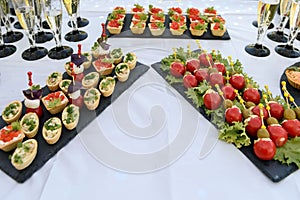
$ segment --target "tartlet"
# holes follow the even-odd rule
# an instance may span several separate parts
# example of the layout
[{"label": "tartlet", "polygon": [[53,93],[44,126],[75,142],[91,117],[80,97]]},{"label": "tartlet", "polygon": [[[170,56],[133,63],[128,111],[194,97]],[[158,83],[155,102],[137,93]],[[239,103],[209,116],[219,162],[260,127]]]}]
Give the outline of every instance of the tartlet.
[{"label": "tartlet", "polygon": [[93,65],[95,69],[100,75],[105,75],[103,76],[111,74],[115,66],[113,63],[113,59],[98,59],[93,62]]},{"label": "tartlet", "polygon": [[82,86],[86,89],[93,88],[91,87],[96,87],[99,81],[100,75],[99,77],[99,73],[95,72],[91,72],[87,74],[86,74],[83,79],[82,82]]},{"label": "tartlet", "polygon": [[130,28],[133,34],[139,34],[137,35],[143,34],[145,30],[146,24],[145,22],[137,21],[132,21],[130,25]]},{"label": "tartlet", "polygon": [[36,156],[38,147],[38,142],[34,139],[28,139],[22,143],[21,142],[15,150],[11,158],[11,164],[18,170],[22,170],[29,166],[32,163]]},{"label": "tartlet", "polygon": [[19,122],[13,122],[13,123],[2,128],[0,132],[0,149],[6,152],[10,151],[16,148],[19,142],[23,142],[22,141],[25,136],[21,129]]},{"label": "tartlet", "polygon": [[172,35],[174,35],[178,36],[183,34],[187,28],[185,23],[180,23],[173,21],[173,22],[169,24],[170,28],[170,31]]},{"label": "tartlet", "polygon": [[84,103],[89,110],[94,110],[98,107],[100,100],[101,93],[100,93],[98,89],[94,88],[91,88],[87,90],[86,91],[84,95]]},{"label": "tartlet", "polygon": [[122,63],[118,64],[115,68],[115,73],[117,77],[120,82],[124,82],[128,79],[130,72],[130,70],[128,64],[125,63]]},{"label": "tartlet", "polygon": [[288,80],[289,84],[293,87],[297,89],[300,89],[300,67],[292,66],[294,67],[290,67],[286,69],[285,74]]},{"label": "tartlet", "polygon": [[186,23],[186,17],[183,15],[175,14],[169,18],[172,19],[170,20],[177,22],[182,23],[180,24]]},{"label": "tartlet", "polygon": [[30,113],[25,114],[22,118],[20,122],[22,132],[27,136],[25,137],[32,138],[37,134],[39,126],[39,118],[37,114],[33,112],[28,112]]},{"label": "tartlet", "polygon": [[211,31],[213,36],[221,37],[225,34],[226,30],[226,26],[224,24],[220,23],[212,23],[211,26]]},{"label": "tartlet", "polygon": [[120,34],[123,26],[123,22],[122,21],[114,20],[110,20],[107,24],[107,29],[110,33],[111,34]]},{"label": "tartlet", "polygon": [[203,14],[209,17],[212,17],[217,15],[217,13],[216,9],[212,6],[213,7],[209,7],[205,8]]},{"label": "tartlet", "polygon": [[151,3],[148,7],[148,13],[151,15],[159,13],[163,13],[164,12],[163,9],[156,7],[154,7]]},{"label": "tartlet", "polygon": [[132,18],[132,21],[135,21],[146,22],[148,18],[148,15],[145,13],[136,13],[138,14],[134,14]]},{"label": "tartlet", "polygon": [[205,32],[207,31],[207,27],[208,27],[206,22],[202,21],[203,22],[193,22],[190,24],[190,28],[189,29],[192,35],[195,36],[202,36],[204,33]]},{"label": "tartlet", "polygon": [[62,125],[61,120],[57,117],[53,117],[49,119],[44,123],[42,130],[42,133],[43,137],[49,145],[50,144],[55,144],[59,139],[61,135],[62,129]]},{"label": "tartlet", "polygon": [[134,53],[131,52],[127,53],[124,57],[123,62],[128,64],[130,70],[134,69],[136,65],[137,61],[137,57]]},{"label": "tartlet", "polygon": [[134,4],[134,6],[131,10],[132,15],[133,14],[142,13],[145,11],[144,7],[138,4]]},{"label": "tartlet", "polygon": [[63,79],[59,84],[60,89],[66,94],[67,94],[68,88],[72,81],[68,79]]},{"label": "tartlet", "polygon": [[50,93],[42,98],[42,101],[46,109],[52,114],[56,114],[62,111],[68,103],[69,101],[68,99],[62,91],[58,91],[56,92]]},{"label": "tartlet", "polygon": [[59,85],[60,81],[61,83],[62,78],[62,74],[59,72],[52,72],[48,77],[46,83],[46,84],[50,90],[50,91],[54,91],[58,89]]},{"label": "tartlet", "polygon": [[20,117],[22,113],[22,103],[19,101],[14,101],[10,103],[4,108],[4,109],[2,113],[2,118],[5,122],[9,124],[13,122],[18,120]]},{"label": "tartlet", "polygon": [[62,122],[67,129],[70,130],[74,129],[77,125],[79,121],[80,112],[79,111],[79,107],[73,104],[71,104],[64,108],[64,109],[62,113]]},{"label": "tartlet", "polygon": [[172,7],[168,9],[168,14],[170,17],[174,15],[175,14],[177,14],[182,15],[183,13],[182,9],[179,7]]},{"label": "tartlet", "polygon": [[109,96],[113,93],[115,86],[116,81],[115,80],[113,77],[107,77],[103,79],[102,79],[99,85],[99,89],[101,93],[104,97],[108,97]]},{"label": "tartlet", "polygon": [[162,13],[156,13],[158,14],[154,14],[150,16],[150,22],[165,22],[165,15]]},{"label": "tartlet", "polygon": [[120,48],[117,48],[113,49],[110,53],[110,57],[114,60],[114,64],[117,64],[121,62],[122,61],[123,53],[122,49]]},{"label": "tartlet", "polygon": [[192,8],[187,8],[186,12],[188,17],[189,19],[190,17],[191,16],[199,16],[201,13],[199,9],[198,8],[190,7]]},{"label": "tartlet", "polygon": [[113,8],[113,12],[115,12],[121,14],[126,14],[126,8],[122,6],[117,6]]},{"label": "tartlet", "polygon": [[153,36],[159,36],[163,34],[165,30],[165,26],[164,23],[160,22],[152,22],[154,23],[149,23],[148,26],[150,31]]}]

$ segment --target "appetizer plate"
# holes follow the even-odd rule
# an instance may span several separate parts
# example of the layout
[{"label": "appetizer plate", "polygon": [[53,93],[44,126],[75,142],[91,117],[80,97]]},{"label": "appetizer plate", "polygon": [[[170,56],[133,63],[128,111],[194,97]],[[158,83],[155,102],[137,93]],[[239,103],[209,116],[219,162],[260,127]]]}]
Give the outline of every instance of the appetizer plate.
[{"label": "appetizer plate", "polygon": [[[20,171],[15,169],[12,165],[9,159],[9,155],[13,155],[13,151],[8,152],[4,152],[0,150],[0,169],[12,178],[18,182],[21,183],[25,182],[28,179],[38,170],[51,158],[70,141],[85,127],[95,118],[103,111],[119,96],[137,80],[141,76],[146,73],[149,67],[138,62],[135,69],[131,71],[129,79],[125,82],[116,85],[114,93],[114,98],[108,97],[102,97],[99,106],[93,111],[88,110],[84,105],[80,110],[80,117],[79,122],[76,128],[70,131],[63,126],[62,127],[62,131],[60,139],[55,144],[51,145],[48,144],[43,137],[42,133],[43,123],[51,117],[57,117],[61,118],[61,113],[56,114],[52,115],[48,112],[42,103],[41,103],[43,110],[43,117],[40,118],[40,124],[39,129],[37,135],[33,138],[38,141],[38,151],[36,157],[31,164],[26,168]],[[43,96],[47,95],[50,91],[47,87],[43,87]],[[1,116],[0,121],[0,128],[4,127],[6,124]],[[85,75],[95,69],[92,67],[84,71]],[[70,79],[71,77],[65,73],[63,75],[63,79]],[[24,101],[23,103],[22,117],[25,113]],[[82,96],[84,93],[82,90]]]},{"label": "appetizer plate", "polygon": [[[287,89],[291,95],[294,99],[297,105],[300,106],[300,90],[293,87],[289,84],[287,77],[285,74],[285,71],[284,71],[280,79],[279,86],[283,97],[284,95],[282,89],[282,87],[281,82],[284,81],[286,82],[286,85]],[[298,62],[292,65],[290,66],[296,66],[300,67],[300,62]]]},{"label": "appetizer plate", "polygon": [[[164,38],[185,39],[196,39],[217,40],[230,40],[230,36],[227,30],[224,35],[221,37],[213,36],[210,29],[210,25],[208,26],[207,31],[201,36],[195,36],[191,35],[191,33],[189,29],[190,22],[188,19],[186,23],[188,29],[182,34],[184,35],[176,36],[171,34],[169,24],[171,20],[170,19],[168,15],[165,15],[165,25],[166,29],[162,35],[158,36],[153,36],[150,31],[148,27],[148,23],[150,22],[150,18],[149,16],[146,22],[146,28],[143,34],[137,35],[138,34],[133,34],[130,29],[131,19],[132,21],[133,14],[126,14],[123,24],[124,22],[123,27],[120,34],[118,34],[114,35],[110,34],[108,30],[106,30],[107,37],[131,38]],[[107,19],[106,24],[107,26],[108,21]]]},{"label": "appetizer plate", "polygon": [[[258,168],[258,169],[270,179],[274,182],[278,182],[280,181],[298,169],[298,168],[295,164],[287,165],[274,160],[268,161],[263,161],[257,158],[253,151],[253,141],[251,141],[252,145],[244,147],[238,149]],[[191,105],[209,121],[210,121],[210,117],[206,114],[203,108],[196,108],[195,104],[193,103],[191,99],[189,99],[185,93],[186,89],[182,83],[178,84],[172,84],[171,86],[175,88]],[[169,73],[162,70],[161,69],[161,62],[158,62],[151,65],[151,67],[160,75],[165,79],[168,74]]]}]

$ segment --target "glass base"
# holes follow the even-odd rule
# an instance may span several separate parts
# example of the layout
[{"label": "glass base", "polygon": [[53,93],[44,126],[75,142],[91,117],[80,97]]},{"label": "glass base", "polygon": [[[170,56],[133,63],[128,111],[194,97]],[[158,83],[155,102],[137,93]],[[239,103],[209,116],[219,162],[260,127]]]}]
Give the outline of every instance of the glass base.
[{"label": "glass base", "polygon": [[300,57],[300,51],[298,49],[291,47],[293,46],[283,45],[277,45],[279,46],[275,47],[275,50],[278,54],[288,58],[296,58]]},{"label": "glass base", "polygon": [[[78,28],[84,27],[88,25],[89,24],[89,20],[85,18],[77,17],[77,22]],[[69,27],[73,27],[71,25],[71,21],[69,21],[68,24]]]},{"label": "glass base", "polygon": [[43,21],[42,24],[43,29],[50,29],[49,25],[48,25],[47,21]]},{"label": "glass base", "polygon": [[287,37],[288,36],[283,33],[285,32],[277,31],[272,31],[273,32],[269,32],[267,35],[268,38],[273,41],[282,43],[286,43],[288,39]]},{"label": "glass base", "polygon": [[[15,19],[12,17],[9,18],[9,19],[11,23],[13,23]],[[4,24],[1,19],[1,26],[4,26]]]},{"label": "glass base", "polygon": [[86,32],[77,30],[78,31],[72,31],[66,34],[64,38],[66,38],[64,39],[70,42],[76,42],[81,41],[87,38],[88,34]]},{"label": "glass base", "polygon": [[14,16],[16,16],[16,14],[14,8],[10,8],[10,14]]},{"label": "glass base", "polygon": [[18,21],[14,24],[14,28],[19,29],[23,29]]},{"label": "glass base", "polygon": [[43,47],[36,47],[34,48],[30,48],[26,50],[22,53],[22,57],[24,60],[31,61],[37,60],[42,58],[46,56],[48,53],[47,49]]},{"label": "glass base", "polygon": [[36,33],[35,35],[35,39],[36,43],[44,43],[53,39],[53,34],[48,32],[41,31],[41,32]]},{"label": "glass base", "polygon": [[10,31],[3,35],[4,42],[7,43],[11,43],[16,42],[22,39],[23,37],[23,33],[16,31]]},{"label": "glass base", "polygon": [[254,44],[250,44],[245,47],[245,51],[249,54],[253,56],[260,57],[265,57],[269,55],[270,55],[270,50],[266,47],[262,45]]},{"label": "glass base", "polygon": [[73,51],[73,49],[71,47],[67,46],[63,46],[59,47],[55,47],[50,50],[48,54],[48,57],[52,59],[64,59],[72,55]]},{"label": "glass base", "polygon": [[[257,29],[258,25],[257,20],[256,20],[252,22],[252,25],[256,27]],[[272,23],[271,23],[268,28],[269,29],[270,29],[274,28],[274,24]]]},{"label": "glass base", "polygon": [[11,55],[15,53],[17,48],[13,45],[9,45],[3,44],[5,45],[1,45],[0,48],[0,58],[3,58]]}]

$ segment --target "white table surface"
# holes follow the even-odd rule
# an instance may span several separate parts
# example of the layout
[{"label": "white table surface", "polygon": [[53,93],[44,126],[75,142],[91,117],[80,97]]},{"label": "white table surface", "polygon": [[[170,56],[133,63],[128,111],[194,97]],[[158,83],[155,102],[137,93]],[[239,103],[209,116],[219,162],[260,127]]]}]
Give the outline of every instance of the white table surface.
[{"label": "white table surface", "polygon": [[[217,137],[217,130],[206,120],[151,68],[148,72],[141,77],[122,95],[75,138],[62,149],[28,180],[22,184],[16,182],[0,170],[0,199],[93,199],[136,199],[176,200],[187,199],[191,200],[222,199],[266,199],[279,200],[283,199],[294,200],[299,199],[300,193],[300,174],[299,170],[278,183],[273,183],[237,149],[232,145],[219,141],[214,146],[203,143],[208,134],[213,138]],[[145,6],[151,4],[166,9],[172,6],[186,8],[193,6],[203,9],[208,6],[214,6],[226,20],[228,31],[232,40],[221,41],[215,40],[201,40],[201,46],[209,51],[213,49],[220,50],[222,54],[226,56],[230,55],[235,59],[239,59],[244,66],[244,70],[258,82],[262,88],[267,83],[274,95],[280,95],[279,80],[285,68],[300,60],[284,58],[276,54],[274,47],[278,44],[266,38],[263,43],[271,49],[271,55],[265,58],[258,58],[248,55],[244,50],[245,45],[255,42],[257,29],[250,24],[256,17],[257,1],[234,0],[220,1],[222,0],[196,1],[183,0],[179,1],[123,1],[81,0],[81,16],[90,19],[90,24],[82,29],[88,32],[88,38],[81,43],[84,51],[88,51],[94,42],[101,34],[101,24],[114,6],[120,5],[125,6],[128,10],[137,2]],[[21,52],[29,46],[26,36],[20,41],[14,44],[19,48],[14,55],[0,60],[0,111],[9,102],[16,99],[23,100],[22,89],[27,87],[26,71],[33,71],[33,83],[44,85],[47,75],[56,70],[64,72],[63,64],[70,59],[55,61],[46,57],[38,61],[30,62],[21,59]],[[197,48],[195,41],[190,39],[130,39],[110,38],[109,42],[113,48],[121,47],[125,53],[131,51],[136,53],[139,61],[149,66],[171,53],[173,47],[185,47],[190,44],[192,50]],[[153,132],[147,132],[149,137],[143,139],[138,131],[145,127],[150,126],[154,119],[163,120],[159,127],[153,125]],[[170,147],[177,139],[182,139],[182,146],[178,145],[174,148],[170,148],[168,153],[157,155],[158,151],[164,148]],[[204,159],[199,159],[199,152],[208,146],[212,150]],[[64,12],[64,21],[63,34],[70,30],[66,23],[68,18]],[[70,43],[63,40],[63,44],[70,45],[77,51],[77,43]],[[49,49],[55,45],[53,40],[43,45]],[[130,120],[128,126],[121,123],[125,118]],[[137,159],[141,155],[151,158],[147,160]],[[295,45],[300,49],[300,42],[296,41]],[[125,131],[129,128],[134,128],[133,132]],[[186,127],[185,131],[180,131],[182,127]],[[279,22],[277,16],[274,23]]]}]

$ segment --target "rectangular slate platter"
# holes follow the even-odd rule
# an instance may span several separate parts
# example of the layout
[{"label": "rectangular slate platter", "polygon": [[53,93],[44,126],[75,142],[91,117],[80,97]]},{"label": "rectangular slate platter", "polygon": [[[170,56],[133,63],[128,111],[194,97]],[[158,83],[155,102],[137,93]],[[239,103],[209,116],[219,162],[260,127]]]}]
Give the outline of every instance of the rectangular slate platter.
[{"label": "rectangular slate platter", "polygon": [[[230,40],[230,37],[228,31],[226,30],[225,34],[221,37],[213,36],[210,29],[210,24],[208,27],[207,32],[206,32],[201,36],[193,36],[188,28],[186,31],[182,34],[184,35],[176,36],[171,34],[169,24],[171,21],[168,15],[165,15],[165,26],[166,28],[163,34],[159,36],[153,36],[150,31],[148,27],[148,23],[150,22],[150,15],[148,18],[146,22],[146,27],[144,33],[139,35],[140,34],[133,34],[130,29],[131,19],[132,21],[133,14],[126,14],[124,21],[123,27],[120,34],[115,34],[117,35],[110,34],[108,30],[106,30],[106,33],[108,37],[124,38],[155,38],[184,39],[195,39],[216,40]],[[189,29],[190,22],[188,18],[186,24]],[[106,24],[107,26],[108,21],[107,19]]]},{"label": "rectangular slate platter", "polygon": [[[294,163],[290,165],[280,163],[280,162],[275,160],[267,161],[263,161],[257,158],[253,150],[253,141],[251,141],[251,145],[249,146],[245,146],[239,149],[257,168],[271,180],[274,182],[278,182],[297,170],[298,168]],[[171,86],[177,90],[180,94],[199,112],[209,121],[210,121],[210,117],[206,114],[203,108],[197,108],[190,98],[189,99],[185,93],[186,89],[183,85],[182,83],[172,84]],[[168,72],[162,70],[161,68],[161,64],[162,63],[158,62],[151,65],[151,67],[161,76],[165,79],[168,74]]]},{"label": "rectangular slate platter", "polygon": [[[15,169],[12,165],[9,159],[9,155],[12,155],[13,151],[9,152],[5,152],[0,149],[0,169],[13,179],[20,183],[24,182],[28,179],[38,170],[51,158],[61,149],[66,145],[85,127],[108,107],[118,97],[137,80],[141,76],[148,71],[149,67],[138,62],[136,66],[130,73],[129,77],[127,81],[122,83],[117,81],[113,95],[113,97],[107,97],[101,96],[99,106],[93,111],[88,110],[84,104],[80,111],[80,117],[79,122],[76,128],[72,130],[67,130],[63,125],[61,136],[57,143],[51,145],[47,144],[42,135],[42,126],[47,119],[54,116],[61,118],[61,113],[55,114],[57,115],[52,115],[47,111],[42,102],[41,103],[43,110],[44,115],[40,119],[40,124],[39,129],[37,134],[34,138],[38,141],[38,152],[33,162],[26,168],[20,171]],[[50,91],[46,85],[43,89],[43,96],[47,95]],[[7,125],[1,117],[0,120],[0,128],[1,128]],[[84,71],[85,75],[86,74],[92,71],[95,71],[93,65],[89,69]],[[63,79],[70,79],[72,78],[65,73],[63,75]],[[23,101],[23,106],[22,117],[25,113],[25,108]],[[80,92],[84,95],[84,89]]]}]

